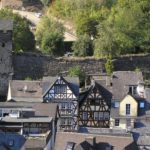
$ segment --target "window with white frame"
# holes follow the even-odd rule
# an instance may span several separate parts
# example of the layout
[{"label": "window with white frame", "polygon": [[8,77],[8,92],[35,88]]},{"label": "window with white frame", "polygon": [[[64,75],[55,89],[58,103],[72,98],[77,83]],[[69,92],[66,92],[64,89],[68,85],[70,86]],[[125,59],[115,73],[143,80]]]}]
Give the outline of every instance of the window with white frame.
[{"label": "window with white frame", "polygon": [[61,109],[65,109],[66,107],[66,103],[61,103]]},{"label": "window with white frame", "polygon": [[67,125],[72,125],[72,119],[67,119]]},{"label": "window with white frame", "polygon": [[104,115],[103,112],[99,112],[99,120],[103,120],[104,119]]},{"label": "window with white frame", "polygon": [[94,112],[94,120],[99,120],[99,112]]},{"label": "window with white frame", "polygon": [[61,94],[66,92],[67,87],[68,86],[59,84],[54,86],[54,90],[55,94]]},{"label": "window with white frame", "polygon": [[66,123],[64,118],[61,118],[60,123],[61,125],[65,125]]},{"label": "window with white frame", "polygon": [[109,112],[104,112],[104,119],[109,119]]},{"label": "window with white frame", "polygon": [[137,86],[135,85],[130,85],[129,88],[129,92],[131,95],[135,95],[137,92]]},{"label": "window with white frame", "polygon": [[83,120],[87,120],[88,118],[88,113],[87,112],[83,112],[82,120],[83,118]]},{"label": "window with white frame", "polygon": [[70,115],[72,112],[72,103],[67,103],[67,111]]},{"label": "window with white frame", "polygon": [[67,103],[67,109],[71,109],[71,103]]},{"label": "window with white frame", "polygon": [[130,104],[126,104],[126,115],[130,115]]}]

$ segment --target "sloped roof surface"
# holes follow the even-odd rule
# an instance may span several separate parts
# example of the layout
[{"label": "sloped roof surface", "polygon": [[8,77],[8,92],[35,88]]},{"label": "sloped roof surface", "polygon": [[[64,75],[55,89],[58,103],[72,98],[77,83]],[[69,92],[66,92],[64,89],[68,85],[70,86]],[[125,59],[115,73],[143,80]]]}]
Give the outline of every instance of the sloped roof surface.
[{"label": "sloped roof surface", "polygon": [[41,139],[43,138],[39,139],[35,138],[36,139],[27,139],[24,145],[25,148],[28,149],[26,148],[33,149],[44,149],[44,148],[46,145],[46,139],[45,138]]},{"label": "sloped roof surface", "polygon": [[[105,150],[106,149],[106,145],[110,144],[109,145],[114,148],[112,149],[114,150],[137,150],[137,148],[134,142],[132,137],[123,137],[100,135],[87,134],[63,132],[58,132],[57,131],[56,136],[55,150],[64,150],[66,148],[67,144],[67,142],[74,142],[75,144],[75,150],[91,150],[90,148],[92,147],[91,144],[86,139],[90,137],[94,137],[95,139],[96,144],[95,146],[96,149],[101,148],[101,150]],[[91,149],[93,150],[95,149]]]},{"label": "sloped roof surface", "polygon": [[[79,78],[77,77],[61,77],[63,81],[64,78],[66,82],[71,89],[77,97],[78,95],[79,97]],[[48,90],[53,86],[53,85],[59,77],[53,77],[47,76],[49,77],[44,77],[43,80],[43,91],[42,91],[44,95],[47,91]]]},{"label": "sloped roof surface", "polygon": [[0,30],[7,30],[5,31],[9,30],[13,30],[13,20],[0,20]]},{"label": "sloped roof surface", "polygon": [[30,108],[34,110],[35,112],[35,116],[43,116],[43,117],[45,116],[54,118],[56,117],[57,109],[57,104],[55,103],[32,103],[18,102],[19,103],[13,102],[0,102],[0,108],[11,108],[9,109],[14,108],[19,109],[19,108],[23,110],[23,109],[28,108]]},{"label": "sloped roof surface", "polygon": [[36,102],[40,102],[44,101],[42,99],[42,85],[41,81],[34,81],[18,80],[11,80],[10,83],[11,91],[11,95],[12,99],[16,101]]},{"label": "sloped roof surface", "polygon": [[122,100],[122,98],[126,96],[128,93],[128,89],[129,91],[128,86],[131,85],[138,85],[139,82],[143,82],[143,77],[141,72],[125,71],[116,71],[118,72],[113,72],[112,77],[112,84],[113,88],[112,89],[113,99]]}]

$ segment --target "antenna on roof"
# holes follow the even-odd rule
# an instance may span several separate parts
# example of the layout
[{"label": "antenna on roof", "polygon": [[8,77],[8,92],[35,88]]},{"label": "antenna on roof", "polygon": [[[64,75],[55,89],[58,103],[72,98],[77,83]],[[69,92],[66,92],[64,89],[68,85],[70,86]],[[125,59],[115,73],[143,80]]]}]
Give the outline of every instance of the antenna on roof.
[{"label": "antenna on roof", "polygon": [[24,93],[26,92],[28,87],[27,86],[26,84],[23,89]]},{"label": "antenna on roof", "polygon": [[140,97],[144,97],[144,84],[145,83],[139,82],[137,88],[137,92]]}]

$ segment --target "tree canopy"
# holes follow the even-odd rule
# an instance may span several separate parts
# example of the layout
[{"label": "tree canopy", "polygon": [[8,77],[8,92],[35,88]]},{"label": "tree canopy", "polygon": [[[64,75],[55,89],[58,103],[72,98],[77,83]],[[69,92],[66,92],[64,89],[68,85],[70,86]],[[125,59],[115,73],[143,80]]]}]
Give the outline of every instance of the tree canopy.
[{"label": "tree canopy", "polygon": [[37,44],[40,46],[41,51],[52,56],[59,56],[63,55],[64,51],[64,41],[63,43],[64,37],[64,30],[63,25],[55,21],[52,21],[52,19],[46,16],[44,17],[43,17],[37,27],[36,34],[35,32]]},{"label": "tree canopy", "polygon": [[107,57],[108,55],[117,56],[121,54],[137,53],[150,52],[150,4],[149,0],[81,0],[72,0],[74,1],[66,0],[55,0],[52,4],[49,9],[49,13],[55,16],[60,17],[64,19],[70,20],[75,24],[76,32],[79,38],[85,34],[94,38],[94,55],[98,57]]},{"label": "tree canopy", "polygon": [[35,50],[35,41],[33,33],[31,32],[29,26],[29,22],[24,18],[23,18],[17,14],[14,14],[11,10],[7,9],[1,9],[0,12],[0,19],[13,19],[13,48],[14,52],[31,51]]},{"label": "tree canopy", "polygon": [[80,66],[76,65],[78,66],[75,66],[69,69],[69,76],[72,77],[77,77],[75,76],[79,77],[80,81],[80,85],[83,86],[85,81],[85,73]]},{"label": "tree canopy", "polygon": [[74,42],[72,48],[73,52],[74,50],[74,55],[77,56],[83,57],[88,56],[92,56],[93,54],[93,46],[92,41],[90,36],[89,38],[89,36],[85,34],[86,35],[82,35],[78,37],[77,41]]}]

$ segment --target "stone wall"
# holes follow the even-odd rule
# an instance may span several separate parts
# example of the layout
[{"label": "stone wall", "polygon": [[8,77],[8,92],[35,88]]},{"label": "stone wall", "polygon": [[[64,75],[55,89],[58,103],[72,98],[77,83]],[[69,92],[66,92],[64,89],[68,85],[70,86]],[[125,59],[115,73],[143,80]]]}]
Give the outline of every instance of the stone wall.
[{"label": "stone wall", "polygon": [[[55,76],[61,74],[67,74],[68,70],[72,67],[77,65],[81,66],[84,71],[88,74],[93,74],[102,72],[105,70],[104,67],[105,60],[103,59],[96,59],[92,58],[78,59],[72,58],[74,59],[68,58],[54,58],[38,54],[25,53],[21,54],[13,55],[14,79],[23,79],[27,77],[31,77],[33,79],[39,79],[43,77],[44,76]],[[137,68],[142,68],[142,70],[150,70],[150,55],[140,56],[142,55],[138,56],[128,56],[120,58],[114,60],[115,71],[122,70],[134,70]]]},{"label": "stone wall", "polygon": [[77,59],[77,60],[58,58],[54,58],[37,54],[33,54],[25,53],[27,54],[22,54],[14,55],[13,58],[14,74],[14,78],[17,79],[23,79],[27,77],[30,77],[34,79],[38,79],[43,77],[44,76],[55,76],[61,74],[67,74],[67,73],[69,69],[70,68],[77,65],[81,66],[83,70],[87,73],[91,73],[100,72],[102,71],[103,65],[104,60],[99,60],[95,61],[94,59]]}]

